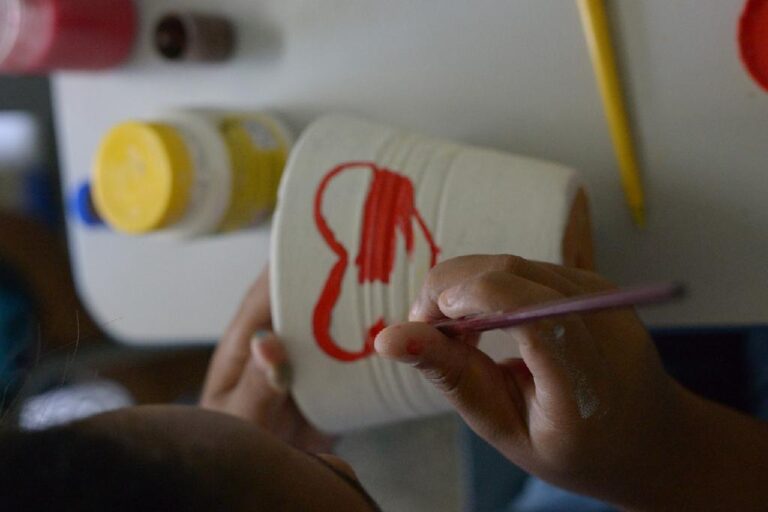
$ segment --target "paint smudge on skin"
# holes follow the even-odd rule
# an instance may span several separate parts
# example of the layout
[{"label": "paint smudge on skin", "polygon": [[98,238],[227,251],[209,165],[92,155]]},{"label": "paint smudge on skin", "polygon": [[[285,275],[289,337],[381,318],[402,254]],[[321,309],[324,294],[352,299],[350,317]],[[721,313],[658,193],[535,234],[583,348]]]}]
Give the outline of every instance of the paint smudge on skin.
[{"label": "paint smudge on skin", "polygon": [[420,356],[423,351],[423,344],[416,340],[409,340],[406,346],[406,353],[412,356]]},{"label": "paint smudge on skin", "polygon": [[414,221],[422,232],[430,248],[430,268],[436,264],[440,250],[435,243],[433,236],[416,207],[414,187],[410,179],[401,174],[378,166],[373,162],[347,162],[332,168],[319,184],[314,203],[314,218],[319,233],[337,257],[314,309],[313,320],[313,330],[317,344],[331,358],[344,362],[351,362],[370,356],[374,351],[373,343],[376,336],[387,325],[382,317],[368,328],[363,346],[360,350],[352,351],[341,347],[331,335],[332,313],[341,293],[342,282],[349,263],[348,251],[339,241],[326,221],[322,211],[324,195],[330,182],[344,171],[366,171],[374,174],[364,206],[362,230],[359,251],[354,263],[358,268],[358,284],[377,281],[387,284],[394,269],[396,250],[397,230],[401,232],[404,239],[407,256],[411,257],[415,248]]},{"label": "paint smudge on skin", "polygon": [[572,378],[574,381],[574,395],[581,419],[587,419],[593,416],[598,410],[600,406],[600,401],[593,389],[590,385],[586,376],[583,372],[577,372]]},{"label": "paint smudge on skin", "polygon": [[573,395],[579,415],[583,419],[588,419],[595,415],[600,408],[601,403],[585,372],[572,364],[566,355],[565,326],[556,323],[553,327],[540,331],[541,338],[552,345],[554,349],[554,354],[559,363],[562,365],[573,388]]}]

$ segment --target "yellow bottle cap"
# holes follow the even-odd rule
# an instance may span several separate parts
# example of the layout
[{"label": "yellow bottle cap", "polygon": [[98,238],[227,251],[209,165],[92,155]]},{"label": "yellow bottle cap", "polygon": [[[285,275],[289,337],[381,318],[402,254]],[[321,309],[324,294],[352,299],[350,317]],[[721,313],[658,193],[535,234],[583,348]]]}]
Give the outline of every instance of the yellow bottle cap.
[{"label": "yellow bottle cap", "polygon": [[156,123],[127,122],[118,125],[108,132],[102,141],[95,160],[93,183],[94,199],[100,214],[114,229],[131,234],[140,234],[160,229],[178,220],[184,213],[189,201],[194,175],[193,163],[182,137],[172,126]]}]

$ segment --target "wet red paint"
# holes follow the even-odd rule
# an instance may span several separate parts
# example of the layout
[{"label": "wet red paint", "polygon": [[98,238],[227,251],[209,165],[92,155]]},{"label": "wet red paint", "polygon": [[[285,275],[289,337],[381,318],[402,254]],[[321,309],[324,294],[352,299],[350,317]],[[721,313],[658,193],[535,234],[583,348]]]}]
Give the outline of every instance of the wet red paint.
[{"label": "wet red paint", "polygon": [[409,178],[391,170],[379,167],[373,162],[358,161],[344,163],[332,168],[319,184],[314,203],[314,217],[318,231],[338,259],[329,273],[324,287],[315,306],[313,317],[313,330],[317,344],[329,356],[342,362],[352,362],[371,355],[374,351],[373,342],[376,335],[387,325],[382,317],[368,328],[362,348],[356,351],[348,350],[340,346],[331,334],[333,310],[341,293],[341,285],[349,263],[348,251],[339,241],[323,216],[322,210],[324,195],[330,183],[343,172],[372,172],[373,177],[363,209],[363,220],[360,244],[355,262],[358,269],[358,283],[379,281],[388,284],[395,265],[397,233],[398,229],[403,236],[407,255],[411,258],[414,247],[414,220],[422,232],[430,248],[430,267],[435,266],[440,251],[431,233],[415,205],[415,196],[413,184]]},{"label": "wet red paint", "polygon": [[422,343],[418,341],[414,340],[409,340],[406,345],[406,353],[413,356],[418,356],[422,354],[424,348]]}]

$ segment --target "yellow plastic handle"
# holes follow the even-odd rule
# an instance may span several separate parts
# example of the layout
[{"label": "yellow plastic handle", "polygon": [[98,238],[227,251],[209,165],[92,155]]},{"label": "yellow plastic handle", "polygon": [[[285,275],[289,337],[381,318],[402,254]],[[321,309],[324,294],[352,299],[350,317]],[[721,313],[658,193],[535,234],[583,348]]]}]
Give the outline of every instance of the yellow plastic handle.
[{"label": "yellow plastic handle", "polygon": [[601,94],[605,112],[610,131],[615,153],[618,161],[624,193],[634,221],[638,227],[644,227],[645,221],[644,194],[640,172],[616,65],[616,58],[611,39],[608,20],[603,0],[577,0],[578,5],[597,81]]}]

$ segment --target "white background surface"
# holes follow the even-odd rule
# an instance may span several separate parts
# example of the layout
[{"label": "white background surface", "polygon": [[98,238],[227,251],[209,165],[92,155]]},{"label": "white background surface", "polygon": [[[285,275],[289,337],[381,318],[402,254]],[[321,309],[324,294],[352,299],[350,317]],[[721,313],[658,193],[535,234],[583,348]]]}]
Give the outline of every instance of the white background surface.
[{"label": "white background surface", "polygon": [[[70,191],[87,176],[100,137],[113,123],[179,106],[279,110],[298,130],[319,113],[342,111],[434,135],[557,161],[583,171],[591,187],[600,271],[623,284],[669,278],[685,280],[694,292],[688,301],[645,314],[652,325],[709,325],[766,323],[768,319],[768,210],[764,200],[768,187],[768,96],[752,83],[740,65],[736,43],[736,24],[744,0],[620,0],[612,2],[615,28],[647,185],[648,229],[636,232],[627,213],[575,2],[568,0],[391,1],[357,0],[191,0],[181,1],[139,0],[145,24],[134,59],[125,68],[109,73],[60,75],[55,78],[55,99],[65,187]],[[70,222],[69,233],[78,287],[91,310],[113,335],[133,343],[207,342],[218,337],[248,285],[267,259],[267,229],[183,244],[160,240],[126,238]],[[162,12],[182,5],[230,15],[238,23],[242,44],[236,59],[224,65],[196,66],[166,64],[150,50],[150,27]]]}]

